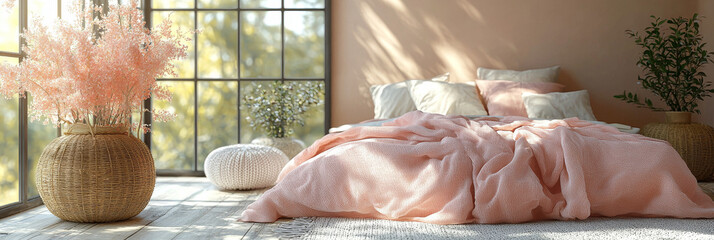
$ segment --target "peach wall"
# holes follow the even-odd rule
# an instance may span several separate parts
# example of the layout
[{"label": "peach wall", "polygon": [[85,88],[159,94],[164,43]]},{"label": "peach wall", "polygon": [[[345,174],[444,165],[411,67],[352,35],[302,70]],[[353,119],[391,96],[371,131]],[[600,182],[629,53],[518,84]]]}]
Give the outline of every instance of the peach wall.
[{"label": "peach wall", "polygon": [[[635,63],[639,50],[624,33],[626,29],[642,29],[650,22],[649,15],[656,15],[664,17],[689,16],[701,6],[714,4],[712,0],[603,0],[597,1],[541,0],[537,1],[513,0],[336,0],[332,2],[332,126],[362,121],[373,118],[373,106],[369,93],[369,85],[429,77],[451,71],[452,81],[465,82],[475,80],[477,67],[524,69],[561,65],[562,71],[558,81],[566,85],[568,90],[586,89],[590,92],[594,113],[599,120],[617,122],[638,126],[662,119],[662,115],[627,104],[611,97],[626,89],[637,90],[636,80],[639,71]],[[711,28],[714,23],[714,7],[708,7],[706,23],[708,41],[714,46]],[[702,120],[714,124],[714,104],[710,98]]]}]

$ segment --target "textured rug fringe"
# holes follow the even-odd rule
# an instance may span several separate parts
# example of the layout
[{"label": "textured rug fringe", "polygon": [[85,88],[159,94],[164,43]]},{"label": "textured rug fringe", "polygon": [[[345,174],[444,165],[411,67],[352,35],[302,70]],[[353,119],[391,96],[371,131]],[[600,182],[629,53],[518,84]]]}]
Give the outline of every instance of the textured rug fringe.
[{"label": "textured rug fringe", "polygon": [[297,218],[279,225],[274,229],[274,236],[283,239],[306,239],[310,240],[335,239],[343,240],[384,239],[452,240],[467,239],[569,239],[618,239],[714,239],[714,219],[641,218],[590,218],[586,220],[568,221],[545,221],[516,224],[475,224],[441,225],[416,222],[407,222],[372,219],[360,219],[311,217],[309,218]]},{"label": "textured rug fringe", "polygon": [[296,239],[300,238],[309,232],[313,225],[315,221],[316,217],[303,217],[299,218],[296,218],[289,222],[279,225],[273,232],[281,239]]}]

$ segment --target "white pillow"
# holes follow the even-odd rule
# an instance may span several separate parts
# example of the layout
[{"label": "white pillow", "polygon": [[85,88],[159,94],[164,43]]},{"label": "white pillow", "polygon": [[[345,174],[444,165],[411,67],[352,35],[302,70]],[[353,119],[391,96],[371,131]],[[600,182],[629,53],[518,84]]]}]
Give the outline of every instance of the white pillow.
[{"label": "white pillow", "polygon": [[573,117],[577,117],[582,120],[597,121],[592,111],[589,98],[589,93],[585,90],[579,90],[581,91],[567,92],[555,92],[543,94],[527,93],[522,94],[523,101],[529,118],[536,119],[561,119]]},{"label": "white pillow", "polygon": [[428,81],[411,80],[406,82],[411,98],[415,105],[417,110],[430,113],[436,113],[446,115],[488,115],[476,92],[475,83],[455,83]]},{"label": "white pillow", "polygon": [[483,68],[477,68],[477,77],[481,80],[507,80],[521,82],[556,82],[560,66],[554,66],[549,68],[535,69],[522,71],[508,70],[499,70]]},{"label": "white pillow", "polygon": [[[375,115],[374,119],[386,119],[398,117],[406,113],[416,110],[416,108],[409,94],[409,91],[405,82],[398,82],[400,83],[395,83],[380,85],[374,85],[370,87],[371,94],[374,104],[374,111]],[[431,78],[432,81],[447,81],[449,77],[449,72],[441,75]]]}]

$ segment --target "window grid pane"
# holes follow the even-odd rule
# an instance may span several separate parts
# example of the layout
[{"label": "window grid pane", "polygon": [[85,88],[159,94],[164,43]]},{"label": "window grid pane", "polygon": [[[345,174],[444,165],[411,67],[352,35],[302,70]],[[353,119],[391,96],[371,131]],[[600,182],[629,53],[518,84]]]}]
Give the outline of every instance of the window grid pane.
[{"label": "window grid pane", "polygon": [[[194,14],[194,24],[201,31],[190,48],[196,50],[197,61],[193,62],[195,67],[186,67],[192,74],[185,74],[177,78],[163,78],[158,81],[176,86],[192,86],[193,91],[175,95],[173,100],[191,98],[192,106],[174,103],[162,104],[152,100],[152,105],[161,110],[173,109],[191,110],[169,123],[153,123],[151,146],[157,169],[188,170],[201,171],[207,154],[216,148],[237,143],[248,143],[263,134],[252,129],[246,119],[247,113],[241,97],[250,92],[251,85],[257,83],[269,83],[273,80],[305,81],[319,82],[324,89],[327,80],[325,74],[325,0],[285,0],[286,5],[297,10],[281,9],[281,0],[238,0],[239,6],[229,1],[222,2],[198,0],[197,8],[153,11],[152,16],[162,13],[185,13]],[[311,108],[306,115],[306,126],[297,128],[293,137],[303,140],[307,145],[325,135],[326,107],[322,104]],[[168,149],[164,141],[170,138],[181,140],[182,157],[176,158],[176,149]],[[191,132],[195,135],[166,138],[169,132]],[[298,23],[284,23],[290,15]],[[174,152],[171,157],[163,156],[166,150]],[[182,166],[178,167],[167,162],[171,159]],[[299,50],[304,46],[311,48],[306,50]],[[296,24],[311,24],[303,27]]]},{"label": "window grid pane", "polygon": [[154,109],[158,109],[162,111],[167,111],[177,116],[171,121],[167,122],[153,122],[152,127],[151,148],[155,163],[156,169],[189,170],[194,170],[194,118],[195,111],[194,86],[194,82],[162,82],[161,84],[168,87],[172,94],[172,101],[170,102],[156,100],[152,101]]},{"label": "window grid pane", "polygon": [[6,13],[4,9],[0,9],[0,23],[4,23],[2,27],[0,27],[0,36],[2,36],[0,39],[0,51],[19,53],[19,34],[20,30],[19,17],[19,4],[16,4],[11,10],[10,14]]},{"label": "window grid pane", "polygon": [[202,170],[205,159],[211,151],[219,147],[236,144],[238,143],[238,82],[234,81],[223,82],[215,81],[198,82],[198,120],[197,124],[198,130],[198,169]]},{"label": "window grid pane", "polygon": [[[173,22],[172,29],[175,32],[180,31],[190,31],[191,29],[195,29],[194,18],[195,13],[187,11],[179,11],[175,12],[171,11],[156,11],[152,13],[152,21],[153,25],[157,25],[168,18]],[[194,78],[194,63],[196,54],[194,46],[196,40],[192,40],[188,45],[187,57],[181,60],[176,60],[172,63],[176,68],[177,78]],[[174,78],[170,76],[163,76],[167,78]]]},{"label": "window grid pane", "polygon": [[54,21],[58,18],[58,1],[38,0],[28,0],[28,23],[31,27],[35,22],[35,18],[40,19],[42,24],[46,26],[52,25]]},{"label": "window grid pane", "polygon": [[324,77],[325,43],[325,32],[324,28],[325,24],[324,13],[320,11],[306,12],[308,11],[297,11],[293,12],[285,12],[285,77],[311,77],[320,78]]},{"label": "window grid pane", "polygon": [[20,145],[19,126],[19,101],[16,99],[7,100],[9,99],[0,98],[0,131],[2,131],[2,141],[0,141],[0,206],[20,201],[20,169],[19,165],[20,161],[19,152]]},{"label": "window grid pane", "polygon": [[198,27],[203,30],[198,36],[198,75],[202,78],[234,78],[238,76],[238,59],[237,55],[238,43],[238,13],[234,11],[213,11],[209,12],[198,12]]},{"label": "window grid pane", "polygon": [[153,9],[187,9],[194,8],[194,0],[153,0],[151,5]]},{"label": "window grid pane", "polygon": [[325,0],[285,0],[285,8],[324,8],[325,6]]},{"label": "window grid pane", "polygon": [[281,8],[281,0],[240,0],[240,7],[242,8],[246,8],[251,9],[249,8],[254,8],[258,9],[259,8]]},{"label": "window grid pane", "polygon": [[219,9],[238,8],[238,1],[236,0],[198,0],[198,8],[217,9]]},{"label": "window grid pane", "polygon": [[280,78],[282,70],[281,61],[282,50],[281,37],[281,27],[282,17],[280,11],[243,11],[241,14],[241,34],[240,38],[241,62],[240,70],[242,77],[273,78]]},{"label": "window grid pane", "polygon": [[[30,121],[28,125],[28,153],[27,158],[29,170],[28,179],[28,190],[27,192],[28,198],[39,196],[36,185],[35,175],[39,158],[45,147],[53,140],[57,137],[57,128],[51,124],[46,124],[40,120],[35,121]],[[32,107],[32,96],[28,96],[28,105]]]}]

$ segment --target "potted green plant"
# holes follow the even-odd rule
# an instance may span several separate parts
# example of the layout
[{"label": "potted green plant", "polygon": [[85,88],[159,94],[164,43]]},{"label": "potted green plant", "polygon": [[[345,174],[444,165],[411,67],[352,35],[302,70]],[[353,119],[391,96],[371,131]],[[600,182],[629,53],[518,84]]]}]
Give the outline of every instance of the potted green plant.
[{"label": "potted green plant", "polygon": [[295,127],[305,125],[305,120],[304,116],[310,107],[322,103],[322,88],[319,83],[307,81],[275,81],[270,83],[262,83],[254,85],[253,93],[245,96],[244,101],[249,114],[246,118],[252,127],[257,130],[261,131],[267,136],[255,139],[250,143],[276,147],[282,151],[290,158],[292,158],[305,148],[304,143],[297,139],[288,137],[294,133]]},{"label": "potted green plant", "polygon": [[696,177],[700,180],[710,178],[714,172],[714,129],[707,125],[691,123],[691,113],[699,113],[698,102],[714,93],[714,89],[711,82],[705,80],[706,74],[701,71],[701,67],[710,62],[714,62],[712,58],[713,52],[708,51],[699,30],[700,24],[699,16],[695,13],[692,18],[678,17],[667,19],[651,16],[653,22],[641,33],[628,30],[627,33],[643,50],[637,61],[637,65],[643,68],[643,75],[638,76],[637,84],[655,94],[667,107],[657,107],[650,98],[641,98],[635,93],[625,91],[621,94],[613,97],[643,108],[665,112],[666,122],[648,124],[642,129],[641,134],[651,137],[669,141],[672,145],[682,156]]}]

